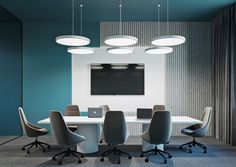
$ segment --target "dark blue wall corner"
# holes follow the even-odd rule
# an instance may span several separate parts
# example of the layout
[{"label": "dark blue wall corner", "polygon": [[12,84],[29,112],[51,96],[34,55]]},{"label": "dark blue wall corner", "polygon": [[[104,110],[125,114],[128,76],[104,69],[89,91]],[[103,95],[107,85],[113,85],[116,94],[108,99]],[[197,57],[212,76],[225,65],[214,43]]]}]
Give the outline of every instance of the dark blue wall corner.
[{"label": "dark blue wall corner", "polygon": [[21,134],[21,128],[17,108],[22,105],[22,26],[21,22],[17,21],[0,21],[0,110],[1,114],[0,121],[0,135],[17,135]]}]

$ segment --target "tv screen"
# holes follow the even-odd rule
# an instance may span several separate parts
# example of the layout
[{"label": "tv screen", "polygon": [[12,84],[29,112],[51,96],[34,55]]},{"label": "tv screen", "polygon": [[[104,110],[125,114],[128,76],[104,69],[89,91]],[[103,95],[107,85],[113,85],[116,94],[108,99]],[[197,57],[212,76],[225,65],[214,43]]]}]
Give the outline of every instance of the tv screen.
[{"label": "tv screen", "polygon": [[91,71],[91,95],[144,95],[144,64],[92,64],[90,65]]}]

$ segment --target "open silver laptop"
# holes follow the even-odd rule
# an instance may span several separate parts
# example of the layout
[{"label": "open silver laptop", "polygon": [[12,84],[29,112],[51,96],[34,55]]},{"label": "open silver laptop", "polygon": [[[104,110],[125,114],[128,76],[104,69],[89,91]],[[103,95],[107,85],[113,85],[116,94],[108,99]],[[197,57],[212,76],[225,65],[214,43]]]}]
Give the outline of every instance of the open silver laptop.
[{"label": "open silver laptop", "polygon": [[88,118],[102,118],[102,108],[88,108]]}]

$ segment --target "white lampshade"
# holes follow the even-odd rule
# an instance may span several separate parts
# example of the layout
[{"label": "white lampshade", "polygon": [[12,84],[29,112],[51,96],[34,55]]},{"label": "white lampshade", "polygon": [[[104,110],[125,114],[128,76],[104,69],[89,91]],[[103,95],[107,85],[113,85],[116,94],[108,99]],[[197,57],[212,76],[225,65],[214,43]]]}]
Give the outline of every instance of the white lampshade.
[{"label": "white lampshade", "polygon": [[67,49],[68,52],[74,54],[93,54],[94,53],[94,49],[93,48],[85,47],[71,47]]},{"label": "white lampshade", "polygon": [[64,36],[60,36],[56,37],[56,42],[59,44],[67,46],[84,46],[90,44],[90,39],[82,36],[72,35],[62,35]]},{"label": "white lampshade", "polygon": [[107,51],[108,53],[113,54],[129,54],[133,52],[133,48],[123,47],[110,47],[112,48],[108,48]]},{"label": "white lampshade", "polygon": [[145,49],[145,52],[149,54],[167,54],[173,52],[173,48],[169,47],[164,47],[156,46],[158,47],[153,47]]},{"label": "white lampshade", "polygon": [[151,43],[156,46],[173,46],[183,44],[185,41],[185,37],[177,35],[168,35],[164,36],[159,36],[153,39]]},{"label": "white lampshade", "polygon": [[136,44],[138,41],[138,39],[136,37],[124,35],[118,35],[116,36],[110,36],[106,38],[104,42],[105,42],[105,44],[113,46],[128,46]]}]

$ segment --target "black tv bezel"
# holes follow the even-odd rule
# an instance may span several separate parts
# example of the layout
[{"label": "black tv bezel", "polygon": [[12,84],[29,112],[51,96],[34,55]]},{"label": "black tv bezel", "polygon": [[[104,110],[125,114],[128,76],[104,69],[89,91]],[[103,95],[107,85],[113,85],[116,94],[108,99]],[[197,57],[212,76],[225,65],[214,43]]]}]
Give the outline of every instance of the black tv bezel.
[{"label": "black tv bezel", "polygon": [[[93,96],[144,96],[145,94],[145,75],[146,77],[145,72],[145,63],[90,63],[89,66],[90,82],[90,95]],[[144,83],[143,88],[143,94],[92,94],[92,77],[91,72],[92,74],[92,70],[91,66],[93,65],[97,65],[98,64],[114,64],[112,65],[117,64],[117,65],[120,64],[125,64],[129,65],[142,64],[144,67],[144,72],[143,76],[144,75],[143,79]]]}]

